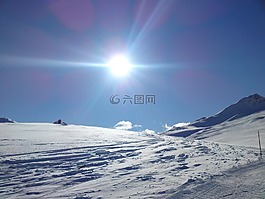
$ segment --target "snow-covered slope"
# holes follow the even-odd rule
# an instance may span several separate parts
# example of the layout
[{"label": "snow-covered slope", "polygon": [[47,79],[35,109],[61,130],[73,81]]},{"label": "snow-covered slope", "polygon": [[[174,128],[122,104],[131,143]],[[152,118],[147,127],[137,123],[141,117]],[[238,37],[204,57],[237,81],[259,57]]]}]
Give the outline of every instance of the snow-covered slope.
[{"label": "snow-covered slope", "polygon": [[259,94],[255,94],[244,98],[240,100],[236,103],[232,105],[231,105],[215,115],[210,117],[200,119],[190,124],[196,127],[206,127],[211,126],[222,123],[222,122],[227,121],[232,121],[236,119],[241,118],[250,114],[265,110],[265,98],[259,95]]},{"label": "snow-covered slope", "polygon": [[226,108],[222,111],[213,116],[197,120],[185,126],[179,127],[173,127],[164,133],[167,135],[183,137],[187,137],[197,139],[206,139],[212,141],[223,142],[223,143],[257,147],[257,131],[260,131],[263,137],[262,141],[265,146],[265,126],[263,125],[265,121],[265,98],[257,94],[253,94],[240,100],[236,103]]},{"label": "snow-covered slope", "polygon": [[190,136],[189,138],[200,139],[205,139],[205,140],[217,142],[229,144],[241,146],[254,147],[258,147],[258,139],[257,134],[259,130],[260,134],[262,147],[263,145],[265,148],[265,111],[260,111],[262,112],[255,113],[248,116],[243,117],[239,119],[231,121],[226,121],[222,123],[202,130]]},{"label": "snow-covered slope", "polygon": [[207,198],[212,199],[218,199],[222,198],[229,199],[247,199],[254,198],[261,199],[265,198],[265,159],[257,162],[248,164],[238,168],[234,168],[224,173],[224,175],[220,176],[210,179],[206,182],[199,185],[195,183],[193,184],[186,184],[180,187],[178,191],[173,195],[166,199],[179,199],[177,198],[186,199],[203,199]]},{"label": "snow-covered slope", "polygon": [[153,134],[149,134],[94,127],[77,126],[73,125],[65,126],[49,124],[6,123],[0,125],[0,198],[128,198],[165,198],[175,194],[182,186],[194,183],[198,185],[217,175],[222,175],[227,169],[258,160],[258,150],[254,148],[239,147],[199,140],[198,141]]}]

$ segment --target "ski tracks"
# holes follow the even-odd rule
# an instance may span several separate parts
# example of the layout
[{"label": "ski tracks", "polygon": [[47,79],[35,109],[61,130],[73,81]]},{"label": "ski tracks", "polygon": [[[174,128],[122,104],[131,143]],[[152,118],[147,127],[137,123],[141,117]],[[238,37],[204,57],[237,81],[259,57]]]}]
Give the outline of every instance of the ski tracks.
[{"label": "ski tracks", "polygon": [[214,177],[200,185],[197,186],[193,184],[187,184],[179,188],[178,192],[167,198],[170,199],[184,199],[193,198],[202,199],[206,198],[211,199],[217,199],[221,198],[230,199],[255,198],[260,199],[265,199],[265,160],[261,160],[256,162],[250,163],[246,165],[231,169],[224,173],[223,175]]}]

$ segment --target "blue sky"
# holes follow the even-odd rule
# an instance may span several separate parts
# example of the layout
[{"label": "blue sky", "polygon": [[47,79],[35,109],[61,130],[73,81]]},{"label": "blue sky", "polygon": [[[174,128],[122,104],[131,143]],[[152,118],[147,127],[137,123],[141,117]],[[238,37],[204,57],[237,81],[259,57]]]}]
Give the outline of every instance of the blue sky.
[{"label": "blue sky", "polygon": [[[59,118],[68,123],[109,127],[114,127],[119,121],[129,121],[134,130],[150,129],[162,132],[164,124],[171,125],[180,122],[189,122],[204,116],[212,115],[243,97],[255,93],[265,96],[265,3],[261,0],[233,0],[229,1],[217,0],[187,0],[183,1],[167,0],[138,1],[114,0],[110,1],[100,0],[37,0],[1,0],[0,5],[0,115],[21,122],[52,122]],[[109,69],[105,66],[111,56],[117,53],[126,53],[134,67],[127,77],[118,77],[111,74]],[[136,95],[155,95],[155,104],[138,104],[122,103],[126,94],[132,98]],[[109,102],[112,95],[120,96],[121,102],[115,105]]]}]

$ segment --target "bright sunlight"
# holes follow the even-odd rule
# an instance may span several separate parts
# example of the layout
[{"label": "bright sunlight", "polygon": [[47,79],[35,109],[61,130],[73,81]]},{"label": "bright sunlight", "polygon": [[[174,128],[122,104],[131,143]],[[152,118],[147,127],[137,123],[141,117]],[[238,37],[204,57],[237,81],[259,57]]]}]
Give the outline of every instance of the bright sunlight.
[{"label": "bright sunlight", "polygon": [[129,61],[127,57],[123,55],[119,54],[112,57],[108,63],[108,67],[110,67],[112,73],[116,76],[123,77],[128,75],[130,71],[132,66]]}]

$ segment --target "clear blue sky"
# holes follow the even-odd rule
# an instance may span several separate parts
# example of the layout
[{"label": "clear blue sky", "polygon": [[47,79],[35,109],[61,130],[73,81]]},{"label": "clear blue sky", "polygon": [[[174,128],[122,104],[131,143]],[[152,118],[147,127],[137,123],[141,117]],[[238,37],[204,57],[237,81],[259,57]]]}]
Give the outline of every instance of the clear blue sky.
[{"label": "clear blue sky", "polygon": [[[201,117],[212,115],[243,97],[254,93],[265,94],[265,3],[261,0],[185,0],[181,1],[169,0],[160,1],[94,0],[22,0],[1,0],[0,5],[0,116],[9,117],[19,122],[51,122],[59,118],[68,123],[112,127],[121,120],[129,121],[136,125],[142,125],[138,130],[150,129],[161,132],[164,124],[172,125],[176,123],[192,121]],[[126,52],[135,66],[129,76],[120,78],[112,75],[107,67],[102,67],[108,60],[111,55],[118,52]],[[121,99],[126,95],[150,95],[155,95],[156,104],[131,104],[129,102],[112,105],[108,99],[113,95],[119,95]]]}]

